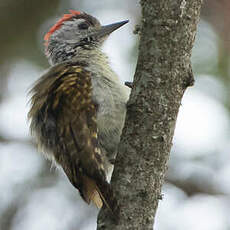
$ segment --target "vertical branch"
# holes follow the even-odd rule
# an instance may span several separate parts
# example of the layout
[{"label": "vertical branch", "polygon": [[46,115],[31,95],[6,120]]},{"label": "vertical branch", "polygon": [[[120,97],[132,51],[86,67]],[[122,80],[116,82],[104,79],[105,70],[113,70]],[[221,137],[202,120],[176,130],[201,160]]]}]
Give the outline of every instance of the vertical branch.
[{"label": "vertical branch", "polygon": [[115,191],[121,207],[121,214],[118,225],[114,223],[106,209],[103,209],[100,213],[98,221],[98,230],[113,229],[121,230],[126,229],[152,229],[155,215],[158,204],[158,200],[161,199],[161,190],[165,175],[175,127],[176,120],[182,97],[186,88],[192,85],[194,80],[192,72],[190,59],[198,22],[202,0],[157,0],[153,1],[149,0],[141,0],[142,14],[142,27],[140,35],[139,56],[136,71],[134,78],[134,86],[127,107],[127,113],[126,120],[120,144],[114,172],[112,179],[112,185]]}]

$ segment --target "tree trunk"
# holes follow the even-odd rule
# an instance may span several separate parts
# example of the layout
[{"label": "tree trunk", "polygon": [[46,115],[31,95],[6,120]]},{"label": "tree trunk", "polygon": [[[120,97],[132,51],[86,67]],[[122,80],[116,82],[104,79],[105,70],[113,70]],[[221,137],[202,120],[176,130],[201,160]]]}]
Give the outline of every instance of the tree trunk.
[{"label": "tree trunk", "polygon": [[142,26],[140,34],[139,56],[136,71],[134,78],[134,86],[127,107],[127,113],[126,120],[122,135],[115,167],[111,183],[119,201],[121,210],[120,217],[117,224],[115,223],[106,209],[102,209],[99,215],[98,222],[98,230],[109,230],[114,229],[118,230],[153,229],[154,219],[158,204],[158,200],[162,198],[161,194],[161,190],[167,168],[167,164],[172,143],[176,120],[182,97],[186,88],[192,85],[194,80],[192,72],[190,59],[201,8],[202,0],[141,0],[142,14]]}]

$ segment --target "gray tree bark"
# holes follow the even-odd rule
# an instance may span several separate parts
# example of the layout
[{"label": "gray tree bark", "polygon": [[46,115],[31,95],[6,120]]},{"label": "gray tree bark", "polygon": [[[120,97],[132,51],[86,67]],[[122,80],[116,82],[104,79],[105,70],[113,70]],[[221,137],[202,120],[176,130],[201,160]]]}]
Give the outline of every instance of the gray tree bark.
[{"label": "gray tree bark", "polygon": [[197,24],[199,19],[200,11],[202,0],[141,0],[140,2],[142,9],[142,25],[140,33],[139,56],[136,71],[134,78],[134,85],[127,108],[127,114],[114,171],[111,183],[119,201],[121,210],[120,217],[117,224],[115,223],[106,209],[102,209],[98,218],[98,230],[129,230],[142,229],[144,230],[153,229],[154,219],[158,204],[159,199],[161,199],[161,190],[165,175],[175,127],[176,120],[182,97],[186,88],[193,85],[193,77],[190,58],[195,37]]}]

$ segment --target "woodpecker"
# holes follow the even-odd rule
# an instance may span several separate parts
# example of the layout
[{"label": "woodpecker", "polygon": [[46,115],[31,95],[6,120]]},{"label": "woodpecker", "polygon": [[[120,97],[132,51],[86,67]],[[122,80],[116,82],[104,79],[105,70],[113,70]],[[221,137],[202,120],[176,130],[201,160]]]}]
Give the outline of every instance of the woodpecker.
[{"label": "woodpecker", "polygon": [[115,158],[126,113],[126,105],[129,95],[129,89],[120,82],[118,77],[109,64],[107,56],[102,52],[102,44],[111,33],[128,22],[127,20],[103,26],[100,23],[96,18],[88,14],[70,9],[69,13],[64,15],[49,31],[44,37],[46,55],[51,66],[48,70],[35,84],[31,90],[31,107],[27,117],[30,119],[30,128],[37,141],[39,147],[46,157],[58,165],[62,167],[69,180],[74,187],[78,189],[81,196],[88,204],[92,201],[100,209],[104,204],[116,215],[119,209],[118,204],[107,178],[113,164]]}]

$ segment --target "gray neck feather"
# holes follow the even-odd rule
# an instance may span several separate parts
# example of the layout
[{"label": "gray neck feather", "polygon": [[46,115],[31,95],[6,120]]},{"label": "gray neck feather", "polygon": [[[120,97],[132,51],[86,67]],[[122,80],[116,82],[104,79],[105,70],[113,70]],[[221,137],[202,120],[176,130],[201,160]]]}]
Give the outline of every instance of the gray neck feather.
[{"label": "gray neck feather", "polygon": [[87,65],[86,69],[91,72],[95,74],[95,76],[101,77],[101,73],[105,78],[107,75],[110,80],[113,79],[113,81],[118,81],[118,77],[117,76],[112,69],[109,64],[107,55],[102,51],[100,46],[88,47],[88,50],[87,48],[79,47],[74,48],[67,44],[59,44],[54,46],[53,44],[49,44],[47,55],[49,60],[49,63],[52,65],[58,64],[67,61],[80,62],[87,63]]}]

